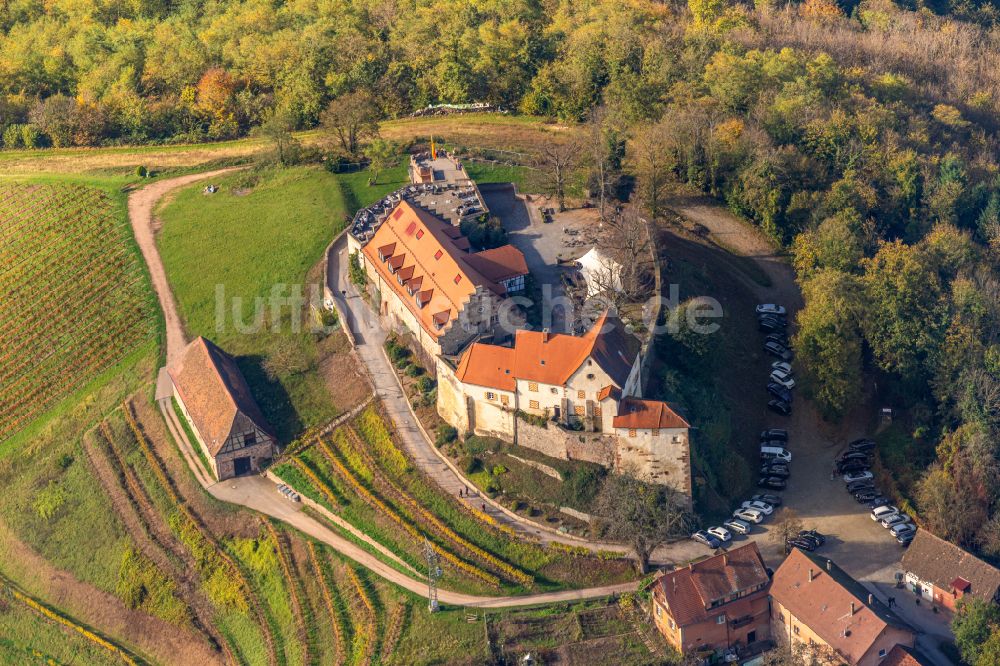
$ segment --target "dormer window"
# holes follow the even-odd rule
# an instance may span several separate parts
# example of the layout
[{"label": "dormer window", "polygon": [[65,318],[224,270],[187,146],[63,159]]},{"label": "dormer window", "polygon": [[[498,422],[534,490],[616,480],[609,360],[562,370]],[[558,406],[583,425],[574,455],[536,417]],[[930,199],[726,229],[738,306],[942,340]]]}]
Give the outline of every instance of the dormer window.
[{"label": "dormer window", "polygon": [[418,239],[418,240],[422,238],[424,234],[424,232],[421,228],[421,230],[417,231],[416,235],[416,239]]},{"label": "dormer window", "polygon": [[443,255],[443,251],[439,249],[434,255],[434,260],[439,260]]}]

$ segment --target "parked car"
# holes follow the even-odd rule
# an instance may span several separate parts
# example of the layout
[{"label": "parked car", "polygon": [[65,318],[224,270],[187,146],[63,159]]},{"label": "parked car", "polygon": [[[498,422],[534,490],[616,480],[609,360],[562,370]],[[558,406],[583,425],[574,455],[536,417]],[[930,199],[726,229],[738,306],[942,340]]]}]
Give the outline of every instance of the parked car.
[{"label": "parked car", "polygon": [[731,533],[724,527],[715,526],[708,528],[707,532],[718,540],[722,544],[728,543],[732,537]]},{"label": "parked car", "polygon": [[868,503],[868,509],[875,509],[884,506],[889,505],[892,501],[888,498],[883,496],[879,496],[874,499]]},{"label": "parked car", "polygon": [[734,511],[733,515],[734,517],[754,524],[758,524],[763,521],[765,517],[763,513],[757,509],[745,508],[741,508]]},{"label": "parked car", "polygon": [[825,543],[826,539],[825,535],[813,529],[809,529],[800,531],[799,536],[813,539],[817,541],[820,546]]},{"label": "parked car", "polygon": [[771,476],[786,479],[790,477],[790,469],[785,465],[774,464],[770,465],[765,465],[760,468],[760,474],[764,476]]},{"label": "parked car", "polygon": [[774,342],[782,345],[786,347],[790,347],[789,340],[788,336],[782,331],[777,331],[769,334],[764,338],[765,342]]},{"label": "parked car", "polygon": [[868,489],[866,490],[862,490],[854,494],[854,499],[859,503],[866,503],[871,501],[876,497],[880,496],[880,492],[875,489]]},{"label": "parked car", "polygon": [[793,378],[786,376],[780,375],[776,373],[772,373],[769,378],[770,381],[783,387],[786,389],[790,390],[795,388],[796,384]]},{"label": "parked car", "polygon": [[765,502],[757,500],[748,500],[750,501],[745,501],[741,504],[741,508],[749,508],[756,509],[769,516],[775,511],[773,506]]},{"label": "parked car", "polygon": [[787,325],[784,321],[773,317],[763,317],[759,319],[758,325],[759,331],[766,333],[783,332]]},{"label": "parked car", "polygon": [[843,479],[845,483],[850,483],[854,481],[862,480],[867,479],[873,479],[873,474],[869,471],[865,470],[865,471],[850,472],[846,474],[844,474]]},{"label": "parked car", "polygon": [[743,535],[749,534],[752,528],[750,523],[744,520],[736,518],[731,518],[723,523],[723,526],[732,532]]},{"label": "parked car", "polygon": [[773,342],[766,342],[764,345],[764,351],[784,361],[789,361],[793,358],[793,354],[786,346]]},{"label": "parked car", "polygon": [[895,525],[890,528],[890,532],[896,537],[907,533],[916,532],[917,528],[912,522],[904,522]]},{"label": "parked car", "polygon": [[761,304],[756,306],[756,311],[758,315],[771,314],[782,316],[786,315],[786,309],[782,306],[774,304]]},{"label": "parked car", "polygon": [[841,462],[849,460],[856,460],[869,461],[871,458],[868,453],[859,451],[845,453],[838,458],[837,457],[837,462]]},{"label": "parked car", "polygon": [[775,490],[782,490],[786,488],[787,484],[785,480],[781,478],[769,476],[759,478],[757,483],[758,487],[767,488]]},{"label": "parked car", "polygon": [[782,447],[770,446],[766,446],[762,445],[760,448],[760,456],[762,460],[771,460],[784,463],[790,463],[792,459],[792,453]]},{"label": "parked car", "polygon": [[751,501],[762,501],[774,507],[781,506],[782,502],[782,497],[779,495],[766,493],[762,494],[756,494],[751,497]]},{"label": "parked car", "polygon": [[814,550],[820,547],[820,544],[818,540],[806,536],[800,535],[789,538],[807,542],[811,546],[811,550]]},{"label": "parked car", "polygon": [[786,429],[772,428],[761,432],[760,437],[760,442],[771,441],[779,441],[788,442],[788,433]]},{"label": "parked car", "polygon": [[896,541],[904,548],[909,546],[912,542],[915,536],[916,531],[910,531],[912,532],[907,532],[900,535],[896,536]]},{"label": "parked car", "polygon": [[788,389],[776,383],[770,382],[767,386],[768,393],[773,397],[788,403],[792,403],[792,394]]},{"label": "parked car", "polygon": [[862,438],[853,441],[848,445],[849,451],[854,451],[865,452],[874,450],[876,447],[876,443],[873,439]]},{"label": "parked car", "polygon": [[870,469],[870,464],[862,461],[845,461],[847,462],[838,463],[837,466],[838,473],[842,474],[865,471]]},{"label": "parked car", "polygon": [[900,513],[894,513],[896,514],[891,514],[881,517],[878,522],[885,528],[890,528],[896,525],[911,521],[907,515]]},{"label": "parked car", "polygon": [[791,537],[786,540],[786,545],[789,547],[795,547],[810,552],[816,549],[816,544],[810,540],[797,537]]},{"label": "parked car", "polygon": [[761,449],[767,448],[771,448],[786,449],[787,442],[780,440],[761,440],[760,445]]},{"label": "parked car", "polygon": [[770,400],[767,405],[770,410],[776,413],[786,416],[790,415],[791,411],[791,407],[790,404],[784,401],[775,399],[776,400]]},{"label": "parked car", "polygon": [[852,494],[868,489],[874,488],[874,479],[865,479],[863,480],[857,481],[847,484],[846,488],[848,492]]},{"label": "parked car", "polygon": [[708,547],[714,549],[718,548],[721,545],[718,539],[705,530],[699,530],[691,535],[691,539]]},{"label": "parked car", "polygon": [[871,516],[872,520],[876,521],[883,516],[895,513],[899,513],[899,509],[893,505],[887,504],[874,508],[871,512]]},{"label": "parked car", "polygon": [[792,367],[789,363],[782,361],[774,361],[771,365],[772,371],[781,371],[792,375]]}]

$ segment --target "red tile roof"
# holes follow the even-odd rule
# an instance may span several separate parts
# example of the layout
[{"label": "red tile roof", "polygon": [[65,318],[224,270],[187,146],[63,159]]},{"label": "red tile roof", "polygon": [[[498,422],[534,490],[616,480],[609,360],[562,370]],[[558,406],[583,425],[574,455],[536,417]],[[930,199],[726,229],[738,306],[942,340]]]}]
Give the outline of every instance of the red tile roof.
[{"label": "red tile roof", "polygon": [[889,626],[909,631],[909,627],[877,599],[871,598],[867,589],[826,558],[810,556],[798,549],[794,549],[774,574],[771,586],[771,597],[850,663],[857,663],[871,649],[873,644]]},{"label": "red tile roof", "polygon": [[655,429],[688,428],[689,424],[666,403],[661,401],[646,400],[628,397],[619,402],[618,415],[614,417],[612,424],[616,428],[639,429]]},{"label": "red tile roof", "polygon": [[906,646],[897,644],[880,663],[880,666],[932,666],[932,662],[928,659],[918,653],[913,649]]},{"label": "red tile roof", "polygon": [[[954,544],[934,535],[927,530],[921,529],[903,555],[901,562],[902,569],[913,573],[923,581],[930,582],[942,589],[948,591],[953,587],[965,593],[991,603],[1000,593],[1000,570]],[[963,581],[961,589],[955,585],[956,581]]]},{"label": "red tile roof", "polygon": [[[460,231],[426,211],[404,200],[400,202],[362,250],[370,264],[374,266],[385,282],[412,313],[427,333],[436,339],[452,320],[458,317],[465,303],[478,287],[500,296],[507,294],[496,275],[509,276],[510,272],[524,265],[523,255],[516,248],[506,247],[475,255],[468,254],[469,242]],[[423,308],[398,280],[416,281],[423,290]]]},{"label": "red tile roof", "polygon": [[199,336],[186,347],[180,359],[168,369],[168,373],[180,398],[190,415],[196,429],[212,455],[216,455],[229,437],[237,417],[241,413],[252,421],[262,430],[273,436],[273,432],[260,411],[242,374],[231,357],[205,338]]},{"label": "red tile roof", "polygon": [[704,621],[710,616],[709,610],[714,602],[720,602],[737,593],[750,593],[767,585],[769,580],[765,565],[755,542],[750,543],[665,574],[654,585],[653,594],[668,607],[676,623],[682,627]]}]

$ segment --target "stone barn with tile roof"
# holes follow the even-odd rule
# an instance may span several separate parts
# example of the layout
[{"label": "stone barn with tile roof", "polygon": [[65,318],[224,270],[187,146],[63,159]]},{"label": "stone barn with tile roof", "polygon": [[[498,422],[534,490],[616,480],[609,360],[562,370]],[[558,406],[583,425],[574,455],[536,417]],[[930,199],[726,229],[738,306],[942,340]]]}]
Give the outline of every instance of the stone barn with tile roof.
[{"label": "stone barn with tile roof", "polygon": [[188,345],[178,362],[168,369],[175,399],[191,427],[199,445],[211,463],[215,477],[220,480],[260,471],[277,453],[276,438],[252,396],[248,385],[233,359],[214,344],[202,337],[198,337]]},{"label": "stone barn with tile roof", "polygon": [[770,615],[768,599],[769,576],[755,541],[744,545],[662,575],[651,583],[652,612],[655,625],[671,645],[684,655],[694,655],[704,658],[720,657],[729,649],[743,656],[758,652],[770,646]]}]

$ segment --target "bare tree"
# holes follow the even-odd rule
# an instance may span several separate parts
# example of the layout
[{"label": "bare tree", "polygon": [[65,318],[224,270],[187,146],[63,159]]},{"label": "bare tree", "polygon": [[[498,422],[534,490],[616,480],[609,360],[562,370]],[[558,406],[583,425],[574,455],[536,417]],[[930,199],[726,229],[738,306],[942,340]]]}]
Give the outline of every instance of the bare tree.
[{"label": "bare tree", "polygon": [[610,278],[619,285],[621,302],[634,302],[640,300],[648,293],[651,286],[651,274],[650,265],[653,260],[650,232],[647,222],[634,207],[626,207],[605,222],[607,232],[601,241],[615,263],[614,268],[618,273]]},{"label": "bare tree", "polygon": [[667,119],[640,131],[632,142],[632,154],[631,158],[636,175],[640,199],[653,220],[659,217],[663,209],[668,186],[676,160],[672,149],[673,145]]},{"label": "bare tree", "polygon": [[669,537],[687,534],[692,524],[692,515],[687,508],[686,497],[667,487],[645,483],[626,473],[616,473],[607,478],[596,500],[595,512],[607,523],[607,537],[629,543],[633,550],[640,573],[646,573],[650,556],[653,550]]},{"label": "bare tree", "polygon": [[337,137],[343,150],[352,155],[356,155],[362,141],[378,135],[380,113],[373,96],[366,92],[360,91],[346,94],[331,101],[327,108],[321,115],[321,126]]},{"label": "bare tree", "polygon": [[612,186],[612,179],[616,171],[620,168],[622,143],[619,131],[614,120],[614,115],[605,105],[594,109],[589,116],[585,139],[588,164],[591,174],[589,179],[592,197],[596,190],[599,202],[600,219],[605,219],[608,194]]},{"label": "bare tree", "polygon": [[776,516],[776,520],[769,534],[770,540],[774,543],[782,546],[786,555],[789,551],[787,543],[788,539],[798,535],[803,528],[802,523],[797,513],[793,510],[786,507],[780,510]]},{"label": "bare tree", "polygon": [[536,165],[543,177],[546,189],[558,199],[559,212],[566,210],[565,199],[569,177],[578,164],[581,156],[581,145],[575,140],[565,143],[548,143],[543,145],[536,160]]}]

